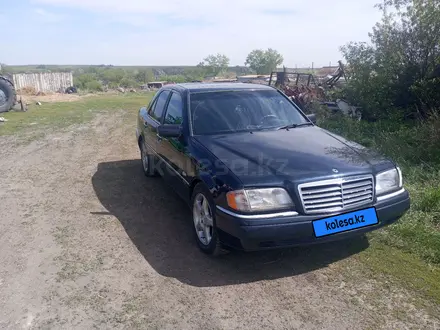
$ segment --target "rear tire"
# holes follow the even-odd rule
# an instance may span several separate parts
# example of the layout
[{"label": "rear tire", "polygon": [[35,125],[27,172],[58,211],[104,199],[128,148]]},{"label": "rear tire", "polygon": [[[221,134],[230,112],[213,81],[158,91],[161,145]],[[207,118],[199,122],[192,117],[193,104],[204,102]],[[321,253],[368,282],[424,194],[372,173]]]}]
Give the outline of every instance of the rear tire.
[{"label": "rear tire", "polygon": [[13,85],[10,81],[3,77],[0,77],[0,113],[6,112],[8,111],[13,107],[16,102],[16,94],[15,89]]},{"label": "rear tire", "polygon": [[227,250],[223,249],[219,238],[216,226],[215,209],[215,204],[210,192],[203,183],[198,183],[194,189],[191,200],[191,203],[193,215],[193,224],[196,241],[200,250],[205,253],[212,256],[218,256],[227,253]]},{"label": "rear tire", "polygon": [[142,169],[144,173],[147,177],[153,177],[158,176],[158,174],[154,167],[154,160],[153,156],[149,153],[147,148],[143,140],[141,139],[139,143],[141,157],[141,161]]}]

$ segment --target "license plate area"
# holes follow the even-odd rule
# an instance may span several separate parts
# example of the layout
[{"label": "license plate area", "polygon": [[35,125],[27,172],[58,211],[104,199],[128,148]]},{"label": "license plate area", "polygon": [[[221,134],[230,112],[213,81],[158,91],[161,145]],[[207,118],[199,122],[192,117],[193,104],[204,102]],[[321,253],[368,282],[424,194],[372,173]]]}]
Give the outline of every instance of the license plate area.
[{"label": "license plate area", "polygon": [[329,217],[313,221],[312,224],[313,224],[314,232],[316,237],[322,237],[342,232],[350,231],[358,228],[362,228],[378,224],[378,220],[376,211],[374,207],[365,209],[352,212]]}]

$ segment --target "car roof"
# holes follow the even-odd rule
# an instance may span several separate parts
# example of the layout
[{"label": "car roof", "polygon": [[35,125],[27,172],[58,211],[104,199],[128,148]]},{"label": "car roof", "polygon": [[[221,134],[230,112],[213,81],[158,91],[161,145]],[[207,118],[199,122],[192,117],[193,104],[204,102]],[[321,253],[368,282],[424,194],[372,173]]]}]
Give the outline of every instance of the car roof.
[{"label": "car roof", "polygon": [[196,83],[188,83],[172,84],[164,86],[163,89],[173,89],[183,91],[183,90],[188,91],[192,93],[201,92],[226,91],[235,90],[233,91],[242,90],[274,90],[274,88],[267,85],[256,84],[248,83],[204,83],[198,82]]}]

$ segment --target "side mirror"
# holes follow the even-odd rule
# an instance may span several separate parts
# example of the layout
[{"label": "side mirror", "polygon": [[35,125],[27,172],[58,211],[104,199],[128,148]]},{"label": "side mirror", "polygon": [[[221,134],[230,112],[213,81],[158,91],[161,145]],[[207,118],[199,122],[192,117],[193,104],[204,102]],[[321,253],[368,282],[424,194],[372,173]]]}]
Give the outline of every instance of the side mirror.
[{"label": "side mirror", "polygon": [[316,114],[311,114],[307,115],[308,119],[314,124],[316,124],[317,120],[316,118]]},{"label": "side mirror", "polygon": [[159,125],[157,128],[157,132],[160,137],[170,138],[173,137],[177,138],[178,137],[182,134],[182,127],[181,125],[169,124],[162,124],[164,125]]}]

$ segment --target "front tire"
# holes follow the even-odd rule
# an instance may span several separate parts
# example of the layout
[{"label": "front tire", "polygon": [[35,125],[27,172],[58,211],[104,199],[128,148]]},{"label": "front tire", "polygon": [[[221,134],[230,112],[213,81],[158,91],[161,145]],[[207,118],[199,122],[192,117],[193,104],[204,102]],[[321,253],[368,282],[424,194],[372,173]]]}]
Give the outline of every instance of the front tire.
[{"label": "front tire", "polygon": [[191,200],[193,216],[193,222],[197,244],[201,251],[209,255],[217,256],[226,252],[222,248],[217,232],[215,214],[215,205],[210,192],[202,183],[198,183],[194,189]]}]

